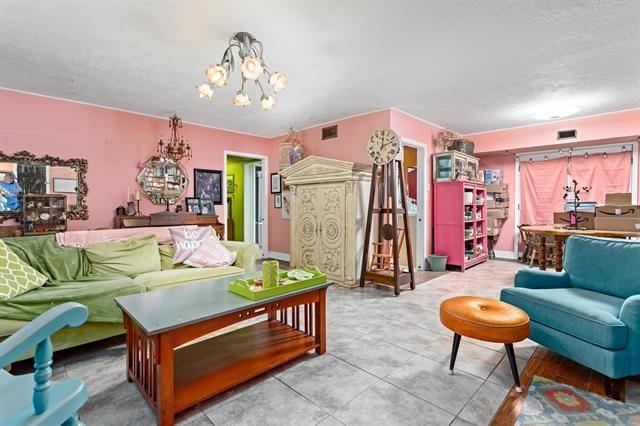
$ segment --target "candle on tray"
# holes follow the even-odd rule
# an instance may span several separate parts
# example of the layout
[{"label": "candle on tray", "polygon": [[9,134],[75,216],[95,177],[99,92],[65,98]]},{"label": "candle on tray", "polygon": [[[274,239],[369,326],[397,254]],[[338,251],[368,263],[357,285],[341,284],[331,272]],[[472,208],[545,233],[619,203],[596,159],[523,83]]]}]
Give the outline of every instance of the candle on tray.
[{"label": "candle on tray", "polygon": [[279,276],[279,262],[276,260],[270,260],[268,261],[263,261],[262,266],[263,289],[270,288],[278,286]]}]

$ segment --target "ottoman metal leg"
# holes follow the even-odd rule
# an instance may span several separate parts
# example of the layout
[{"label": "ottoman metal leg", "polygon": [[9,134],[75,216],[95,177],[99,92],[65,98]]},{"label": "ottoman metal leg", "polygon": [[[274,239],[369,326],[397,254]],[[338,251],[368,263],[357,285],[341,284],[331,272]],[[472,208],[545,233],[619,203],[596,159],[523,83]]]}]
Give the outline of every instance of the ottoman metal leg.
[{"label": "ottoman metal leg", "polygon": [[519,393],[523,392],[520,384],[518,371],[516,361],[513,344],[505,344],[506,351],[509,361],[512,373],[515,383],[515,390]]},{"label": "ottoman metal leg", "polygon": [[461,339],[461,335],[454,332],[454,336],[452,350],[450,361],[450,369],[449,374],[453,374],[454,367]]}]

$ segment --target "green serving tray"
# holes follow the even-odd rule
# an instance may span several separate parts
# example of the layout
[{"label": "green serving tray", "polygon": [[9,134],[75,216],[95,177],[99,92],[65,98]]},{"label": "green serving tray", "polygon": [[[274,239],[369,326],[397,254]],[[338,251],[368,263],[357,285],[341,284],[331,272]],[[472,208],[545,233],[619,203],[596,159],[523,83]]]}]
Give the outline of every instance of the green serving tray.
[{"label": "green serving tray", "polygon": [[[246,287],[243,282],[253,286],[253,278],[246,280],[237,279],[228,284],[229,291],[249,299],[255,300],[259,300],[280,295],[325,283],[327,279],[326,275],[317,270],[314,266],[310,268],[304,268],[304,270],[313,274],[313,277],[306,280],[297,281],[292,283],[275,287],[263,289],[259,291],[253,291]],[[279,273],[279,278],[287,278],[287,272],[283,271]],[[257,276],[254,278],[261,278],[261,276]]]}]

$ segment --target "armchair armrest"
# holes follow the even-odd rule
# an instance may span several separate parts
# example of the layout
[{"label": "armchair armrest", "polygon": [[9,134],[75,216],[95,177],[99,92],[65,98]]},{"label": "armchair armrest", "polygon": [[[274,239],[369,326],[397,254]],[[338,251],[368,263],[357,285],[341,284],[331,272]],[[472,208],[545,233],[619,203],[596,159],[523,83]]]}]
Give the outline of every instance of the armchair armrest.
[{"label": "armchair armrest", "polygon": [[53,334],[63,328],[68,327],[77,327],[83,324],[88,318],[88,311],[86,307],[80,304],[73,302],[68,302],[50,309],[27,324],[5,340],[0,343],[0,369],[13,362],[18,356],[47,339]]},{"label": "armchair armrest", "polygon": [[221,240],[222,245],[231,251],[237,253],[237,258],[234,265],[244,269],[246,273],[255,271],[255,263],[258,257],[259,252],[259,248],[255,243],[234,241],[229,241]]},{"label": "armchair armrest", "polygon": [[569,288],[572,287],[570,281],[569,274],[565,271],[561,272],[549,271],[543,271],[531,269],[521,269],[516,274],[514,281],[514,286],[535,289]]}]

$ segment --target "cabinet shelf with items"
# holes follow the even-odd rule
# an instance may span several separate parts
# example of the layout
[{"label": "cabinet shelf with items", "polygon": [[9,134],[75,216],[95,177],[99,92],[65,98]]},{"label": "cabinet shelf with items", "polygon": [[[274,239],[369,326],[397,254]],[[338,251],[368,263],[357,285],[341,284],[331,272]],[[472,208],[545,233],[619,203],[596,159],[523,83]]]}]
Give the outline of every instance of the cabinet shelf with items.
[{"label": "cabinet shelf with items", "polygon": [[55,194],[26,194],[23,200],[24,208],[23,231],[24,235],[36,235],[51,234],[66,231],[67,223],[66,210],[67,212],[67,196]]},{"label": "cabinet shelf with items", "polygon": [[448,256],[447,264],[459,267],[463,271],[467,268],[487,260],[487,256],[486,199],[486,185],[479,183],[464,181],[451,181],[449,182],[435,182],[434,187],[434,253]]},{"label": "cabinet shelf with items", "polygon": [[448,152],[437,153],[433,155],[433,182],[439,182],[461,180],[472,182],[477,181],[478,176],[479,158],[456,151],[446,151]]}]

